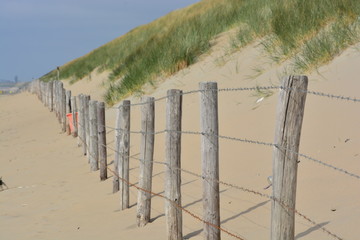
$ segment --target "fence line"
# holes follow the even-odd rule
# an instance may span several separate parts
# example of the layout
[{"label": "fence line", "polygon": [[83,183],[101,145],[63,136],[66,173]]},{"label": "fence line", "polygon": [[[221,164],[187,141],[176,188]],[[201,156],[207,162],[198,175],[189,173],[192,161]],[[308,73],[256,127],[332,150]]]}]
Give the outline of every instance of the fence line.
[{"label": "fence line", "polygon": [[[233,188],[241,191],[272,200],[276,201],[283,207],[293,212],[297,215],[310,223],[314,226],[316,226],[324,232],[338,240],[343,240],[343,239],[326,228],[320,225],[316,222],[308,217],[304,214],[294,208],[291,208],[272,196],[258,191],[240,186],[236,184],[226,182],[221,180],[216,180],[219,184]],[[144,191],[152,194],[152,195],[160,197],[172,202],[175,206],[185,212],[199,220],[207,224],[207,222],[175,202],[168,199],[163,195],[146,190],[144,190],[135,184],[131,183],[125,179],[120,177],[120,176],[108,167],[107,167],[110,172],[119,179],[127,184],[131,187],[135,187],[136,189]],[[177,170],[199,178],[205,180],[212,180],[202,175],[193,172],[183,168],[171,168],[169,166],[166,162],[157,161],[153,160],[153,163],[167,166],[172,170]],[[218,226],[212,225],[214,224],[209,223],[209,225],[215,227],[233,237],[239,239],[243,239],[237,236]],[[145,162],[143,159],[131,156],[129,157],[140,162]],[[114,152],[119,152],[113,148],[102,144],[102,146],[106,147]]]},{"label": "fence line", "polygon": [[[125,179],[119,176],[119,174],[115,172],[108,166],[107,167],[108,171],[109,171],[120,180],[127,184],[129,187],[133,187],[139,190],[164,199],[170,202],[177,208],[186,213],[192,217],[203,223],[204,223],[216,228],[232,237],[233,237],[240,240],[245,240],[245,239],[225,229],[224,228],[206,221],[202,218],[188,210],[183,207],[174,201],[161,194],[150,191],[146,189],[140,187],[134,183],[132,183]],[[204,178],[197,174],[183,169],[178,168],[180,169],[170,168],[173,170],[180,170],[191,174],[192,175],[196,176],[200,176],[200,178],[204,179]],[[168,164],[163,162],[155,161],[151,161],[154,163],[160,164],[168,166]],[[116,152],[116,150],[106,145],[102,144],[100,145],[107,148],[108,148],[113,151]],[[144,160],[130,156],[130,158],[138,160],[141,162],[145,162]],[[83,145],[87,143],[83,141]],[[91,151],[89,154],[92,155]],[[220,180],[219,183],[221,183]]]},{"label": "fence line", "polygon": [[[310,223],[315,226],[317,226],[325,233],[339,240],[343,240],[343,239],[326,228],[320,225],[313,220],[308,217],[294,208],[291,208],[284,203],[273,197],[267,194],[254,190],[240,186],[236,184],[225,182],[226,181],[216,180],[219,184],[243,191],[249,193],[272,200],[276,201],[278,203],[283,207],[294,213]],[[166,162],[162,162],[153,160],[152,163],[168,166],[172,170],[178,170],[199,178],[205,180],[213,180],[201,175],[193,172],[183,168],[171,168]],[[122,178],[108,167],[108,168],[112,173],[131,187],[134,187],[141,191],[141,187],[133,186],[136,184],[130,184],[127,180]],[[189,211],[183,208],[175,202],[167,199],[176,205],[180,209],[184,211],[192,216],[197,216]],[[145,162],[145,160],[135,157],[131,156],[129,157],[140,162]],[[145,191],[154,195],[159,196],[166,199],[166,197],[156,193],[152,193],[152,192],[147,190]],[[219,230],[223,231],[229,235],[238,238],[230,233],[225,231],[217,225],[217,227]],[[110,147],[102,144],[102,146],[106,147],[111,150],[120,153],[115,149]],[[200,220],[205,223],[207,221],[202,220]],[[210,226],[214,226],[213,224],[209,224]],[[177,132],[182,132],[181,130]],[[194,217],[197,218],[199,217]]]},{"label": "fence line", "polygon": [[[71,92],[65,92],[61,82],[52,82],[48,84],[38,81],[33,82],[30,87],[31,92],[37,94],[39,99],[52,111],[54,109],[63,127],[64,133],[68,128],[66,126],[67,123],[65,115],[69,112],[75,113],[71,108],[72,104],[69,103],[71,98]],[[149,131],[130,131],[128,133],[148,135],[156,135],[166,133],[175,133],[200,135],[204,137],[214,137],[217,139],[224,139],[260,145],[269,146],[295,154],[296,156],[305,158],[355,178],[360,179],[360,176],[343,169],[331,165],[306,155],[293,150],[287,147],[282,147],[277,144],[226,136],[222,136],[218,134],[211,134],[203,132],[167,130],[157,131]],[[360,99],[307,90],[281,86],[267,86],[263,87],[239,88],[210,89],[204,90],[196,90],[180,93],[181,96],[196,93],[204,93],[207,91],[225,92],[230,91],[253,91],[279,89],[285,91],[297,91],[314,95],[338,100],[342,100],[354,102],[360,102]],[[277,203],[284,208],[292,212],[306,220],[312,224],[318,226],[322,231],[339,240],[342,239],[306,216],[275,197],[256,191],[233,184],[224,182],[218,179],[214,179],[217,183],[270,199]],[[126,179],[122,178],[119,174],[108,167],[105,160],[105,168],[109,169],[113,174],[123,182],[142,191],[144,191],[152,195],[161,197],[168,201],[173,205],[204,223],[224,232],[233,237],[243,240],[240,236],[233,234],[219,226],[221,224],[214,224],[201,218],[187,210],[172,200],[160,194],[154,193],[149,189],[145,189],[131,183]],[[162,164],[166,166],[171,170],[175,170],[187,173],[207,181],[215,181],[207,176],[194,173],[185,169],[171,167],[167,163],[155,161],[151,159],[150,163]],[[121,132],[122,128],[115,128],[107,126],[103,123],[98,123],[98,129],[104,132],[109,129],[108,133],[115,131]],[[88,136],[80,136],[80,133],[78,137],[84,148],[88,148],[89,144]],[[106,138],[105,144],[95,140],[99,147],[104,147],[106,156],[106,149],[108,148],[118,154],[122,153],[106,145]],[[152,98],[152,102],[157,102],[172,97],[168,95],[157,99]],[[138,106],[148,104],[148,100],[143,102],[134,104],[128,104],[128,106]],[[88,121],[85,121],[83,127],[79,122],[79,134],[81,128],[86,128]],[[139,160],[141,162],[145,162],[145,160],[131,156],[130,158]],[[124,105],[120,105],[112,108],[118,109]],[[83,153],[89,155],[93,154],[88,151]]]}]

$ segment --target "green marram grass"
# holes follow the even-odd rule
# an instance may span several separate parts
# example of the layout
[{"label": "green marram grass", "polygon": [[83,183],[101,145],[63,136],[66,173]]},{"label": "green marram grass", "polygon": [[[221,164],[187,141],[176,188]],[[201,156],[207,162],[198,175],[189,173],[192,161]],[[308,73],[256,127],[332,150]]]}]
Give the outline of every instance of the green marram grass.
[{"label": "green marram grass", "polygon": [[[139,92],[145,83],[150,83],[158,76],[170,75],[194,63],[200,55],[208,51],[211,46],[211,40],[219,34],[235,27],[238,31],[235,37],[231,39],[231,44],[235,50],[243,47],[257,39],[261,39],[264,48],[274,61],[280,62],[286,60],[291,59],[293,63],[292,68],[293,73],[303,73],[328,62],[343,50],[359,41],[360,9],[360,1],[356,0],[214,0],[203,0],[186,8],[175,11],[146,25],[137,27],[128,33],[61,67],[61,78],[76,81],[88,75],[96,69],[99,71],[110,70],[111,74],[106,84],[107,91],[104,97],[106,102],[111,105],[127,95]],[[41,78],[45,81],[56,78],[56,69]]]}]

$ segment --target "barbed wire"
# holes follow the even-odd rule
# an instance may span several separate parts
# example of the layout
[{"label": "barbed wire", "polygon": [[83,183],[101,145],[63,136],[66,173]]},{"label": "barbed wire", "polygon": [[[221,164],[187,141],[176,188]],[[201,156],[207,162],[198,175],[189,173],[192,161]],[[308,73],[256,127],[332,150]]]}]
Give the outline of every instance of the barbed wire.
[{"label": "barbed wire", "polygon": [[[298,91],[318,96],[325,97],[332,99],[344,100],[347,101],[356,102],[360,102],[360,99],[358,98],[332,94],[328,93],[314,91],[310,90],[306,90],[295,88],[286,88],[282,86],[256,86],[254,87],[248,87],[226,88],[222,88],[211,90],[213,89],[206,90],[207,91],[229,92],[230,91],[253,91],[270,90],[274,90],[278,89],[285,90]],[[185,91],[180,94],[181,95],[187,95],[200,92],[204,92],[205,90],[201,90],[199,89],[197,90]],[[49,97],[50,95],[54,96],[54,94],[50,94],[44,93],[43,94],[42,87],[39,88],[40,92],[36,94],[39,95],[39,99],[43,96]],[[150,102],[141,102],[137,103],[130,104],[127,106],[138,106],[147,104]],[[165,96],[158,98],[154,98],[154,102],[160,101],[169,98],[169,96]],[[116,109],[124,105],[120,104],[119,106],[115,107],[110,107]]]},{"label": "barbed wire", "polygon": [[[236,189],[265,198],[276,201],[280,205],[284,208],[295,213],[295,214],[299,216],[313,225],[318,227],[324,232],[338,240],[344,240],[326,228],[319,225],[319,224],[300,212],[296,209],[288,206],[284,203],[270,195],[234,184],[215,179],[216,182],[222,185],[230,187]],[[120,176],[107,166],[107,169],[113,173],[116,177],[123,181],[131,187],[135,187],[136,189],[144,191],[149,193],[153,195],[161,197],[169,201],[177,207],[191,216],[202,222],[218,229],[228,234],[229,235],[238,239],[243,239],[238,236],[216,225],[207,222],[175,202],[171,200],[160,194],[140,188],[134,184],[129,183],[126,179],[121,178]],[[207,181],[214,180],[204,176],[182,168],[170,167],[169,163],[157,161],[149,161],[153,163],[167,166],[171,170],[175,170],[180,171]],[[145,163],[145,160],[133,156],[129,156],[129,158],[140,161],[140,162]],[[121,152],[103,144],[101,145],[119,154]]]},{"label": "barbed wire", "polygon": [[[342,95],[337,95],[326,93],[308,90],[306,90],[295,88],[286,88],[282,86],[257,86],[255,87],[249,87],[227,88],[211,89],[205,90],[208,91],[226,92],[241,91],[253,91],[270,90],[274,90],[278,89],[285,90],[298,91],[318,96],[325,97],[332,99],[344,100],[347,101],[356,102],[360,102],[359,98],[340,96]],[[171,96],[165,96],[158,98],[154,98],[154,100],[153,101],[141,102],[132,104],[128,104],[125,106],[138,106],[145,105],[151,102],[155,102],[163,100],[168,98]],[[186,91],[176,95],[182,95],[187,95],[195,93],[204,92],[206,91],[204,90],[192,90],[190,91]],[[121,104],[116,107],[111,107],[109,108],[116,109],[117,109],[125,105]]]},{"label": "barbed wire", "polygon": [[299,89],[298,91],[305,92],[309,94],[310,94],[318,96],[327,97],[327,98],[343,100],[347,101],[360,102],[360,99],[351,97],[347,97],[339,95],[336,95],[325,93],[313,91],[304,91]]},{"label": "barbed wire", "polygon": [[[236,189],[275,201],[279,204],[284,208],[295,213],[295,214],[299,216],[313,225],[319,227],[322,231],[335,238],[339,240],[344,240],[326,228],[319,225],[319,224],[300,212],[296,209],[288,206],[284,203],[270,195],[234,184],[219,180],[214,179],[216,182],[222,185],[230,187]],[[136,186],[136,184],[132,184],[128,181],[122,178],[116,173],[107,166],[108,169],[118,178],[123,181],[131,187],[135,187],[139,190],[143,190],[153,195],[158,196],[170,201],[174,204],[180,209],[184,211],[198,220],[202,221],[203,223],[208,224],[207,222],[196,215],[187,210],[175,202],[171,200],[160,194],[149,191]],[[163,165],[167,166],[170,170],[175,170],[180,171],[207,181],[214,180],[204,176],[182,168],[170,167],[169,163],[157,161],[152,160],[152,163]],[[215,227],[233,237],[240,239],[237,235],[233,234],[226,230],[218,226],[209,223],[209,225]],[[145,160],[133,156],[129,156],[129,158],[140,161],[140,162],[145,163]],[[120,152],[106,145],[103,144],[101,145],[119,154]]]},{"label": "barbed wire", "polygon": [[[287,209],[293,212],[315,226],[319,226],[319,229],[333,237],[339,240],[344,240],[324,227],[320,226],[319,224],[312,220],[308,217],[300,212],[296,209],[288,206],[284,203],[270,195],[257,191],[234,184],[225,182],[220,180],[215,180],[219,184],[243,191],[249,193],[275,201],[281,205],[282,207]],[[183,172],[207,181],[214,180],[193,172],[182,168],[171,167],[168,163],[164,162],[156,161],[152,160],[151,163],[159,164],[167,166],[171,170],[175,170]],[[138,158],[133,156],[129,156],[129,158],[137,160],[145,164],[145,159]],[[119,154],[121,154],[120,152],[106,145],[103,144],[101,145]],[[178,206],[184,211],[188,211],[179,205]],[[189,132],[186,133],[195,134],[199,134],[196,132]],[[237,235],[232,235],[228,232],[229,235],[234,237]],[[257,141],[246,141],[252,143]],[[117,175],[116,175],[119,179],[124,180]],[[115,173],[108,167],[113,174]],[[198,218],[195,214],[193,217]],[[128,181],[124,179],[125,182],[128,183]],[[156,193],[153,195],[161,195]],[[186,212],[191,215],[193,213]],[[205,220],[199,219],[203,222]],[[174,131],[179,133],[180,131]],[[147,192],[152,194],[151,192],[147,191]],[[135,187],[138,189],[140,188]],[[219,229],[222,231],[224,230]],[[264,143],[259,143],[262,144]],[[134,185],[129,185],[132,186]]]},{"label": "barbed wire", "polygon": [[[278,203],[284,208],[293,212],[297,215],[301,217],[310,223],[315,226],[319,226],[319,227],[322,231],[339,240],[344,240],[324,227],[321,227],[319,224],[312,220],[308,217],[297,210],[298,209],[291,208],[279,200],[267,194],[247,188],[234,184],[215,179],[216,182],[222,185],[230,187],[236,189],[262,197],[272,200],[276,201]],[[204,176],[182,168],[171,167],[168,163],[164,162],[154,161],[150,161],[150,162],[167,166],[170,170],[175,170],[183,172],[207,181],[212,181],[215,180]],[[145,160],[136,157],[130,156],[129,157],[129,158],[137,160],[145,164]],[[120,153],[114,149],[109,149],[118,153]]]},{"label": "barbed wire", "polygon": [[[276,147],[282,150],[288,151],[298,155],[299,156],[310,160],[325,166],[341,172],[350,176],[360,179],[360,176],[343,169],[335,167],[331,165],[306,155],[277,145],[273,143],[269,143],[258,141],[238,138],[226,136],[216,136],[216,137],[229,140],[261,145]],[[299,89],[286,88],[277,86],[269,86],[267,87],[237,88],[229,88],[217,89],[216,91],[220,92],[227,91],[242,91],[265,90],[277,89],[288,90],[295,90],[315,95],[329,98],[355,102],[360,102],[360,99],[318,92]],[[218,181],[220,185],[221,184],[239,189],[245,192],[247,192],[274,200],[284,207],[292,211],[314,225],[318,225],[318,224],[299,212],[295,209],[291,209],[273,197],[266,194],[262,193],[249,189],[238,186],[234,184]],[[156,135],[168,132],[175,132],[185,134],[212,135],[201,132],[185,131],[175,131],[163,130],[161,131],[155,132],[131,131],[130,133],[152,134]],[[337,239],[341,240],[341,238],[327,230],[326,228],[320,227],[323,231],[336,238]],[[177,169],[204,179],[206,178],[202,176],[184,169]],[[198,92],[204,92],[204,90],[195,90],[193,91],[185,92],[180,95],[190,94]],[[159,98],[153,100],[155,101],[160,101],[168,98],[170,96],[166,96]],[[149,102],[141,102],[143,103],[131,104],[129,106],[143,105]],[[117,130],[122,130],[106,126],[103,127],[112,129],[107,133]],[[117,152],[116,150],[112,149],[108,146],[101,144],[105,147]],[[167,165],[166,163],[153,161],[155,163]],[[228,232],[229,235],[238,238],[243,239],[236,235],[232,235]],[[204,220],[195,215],[199,220],[206,223]],[[149,192],[153,195],[161,196],[159,194]],[[213,226],[218,228],[223,231],[219,226]],[[109,167],[107,167],[110,171],[114,173]],[[138,158],[136,160],[145,161]],[[119,105],[117,108],[121,107],[123,105]],[[189,212],[190,216],[193,213]],[[80,140],[85,144],[83,140]],[[135,159],[135,157],[130,157]],[[139,186],[134,186],[137,188]],[[162,197],[166,199],[163,195]]]},{"label": "barbed wire", "polygon": [[[274,143],[265,142],[256,140],[252,140],[248,139],[225,136],[221,135],[209,134],[203,132],[191,131],[186,131],[166,130],[162,130],[160,131],[153,132],[137,131],[129,131],[130,133],[135,134],[151,134],[155,135],[162,134],[168,132],[172,132],[184,134],[198,135],[209,136],[214,136],[223,139],[240,142],[266,146],[279,148],[279,149],[291,152],[298,155],[300,157],[307,159],[324,166],[340,172],[347,175],[355,178],[360,179],[360,175],[353,173],[349,171],[332,165],[319,160],[312,157],[293,150],[288,148],[281,147],[278,145]],[[111,129],[115,131],[124,131],[120,128],[115,128],[107,126],[104,126]]]},{"label": "barbed wire", "polygon": [[131,187],[133,187],[141,191],[146,192],[154,196],[157,196],[164,199],[168,201],[176,207],[189,215],[194,218],[203,223],[213,227],[229,235],[230,236],[240,240],[245,240],[245,239],[229,231],[224,229],[224,228],[217,225],[211,223],[205,220],[188,210],[183,207],[179,204],[174,201],[171,200],[165,196],[161,194],[142,188],[135,184],[131,183],[127,180],[119,176],[118,174],[108,167],[106,168],[111,172],[118,178],[122,181],[124,182]]}]

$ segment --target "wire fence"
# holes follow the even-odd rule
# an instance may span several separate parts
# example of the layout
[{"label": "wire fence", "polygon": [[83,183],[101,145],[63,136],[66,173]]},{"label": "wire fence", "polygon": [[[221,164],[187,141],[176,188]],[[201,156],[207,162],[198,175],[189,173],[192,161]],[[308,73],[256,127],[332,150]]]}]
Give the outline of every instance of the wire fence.
[{"label": "wire fence", "polygon": [[[353,177],[357,179],[360,179],[360,175],[353,173],[349,171],[332,165],[325,162],[299,152],[294,151],[291,149],[282,147],[274,143],[265,142],[257,140],[253,140],[249,139],[226,136],[210,134],[202,132],[190,131],[182,131],[166,130],[162,130],[160,131],[152,132],[134,131],[130,131],[131,134],[145,134],[156,135],[173,132],[176,133],[195,135],[212,136],[214,136],[220,139],[224,139],[239,142],[252,144],[278,148],[284,151],[288,151],[306,159],[307,159],[319,164],[337,171],[349,176]],[[111,131],[121,131],[123,130],[119,128],[115,128],[108,126],[103,126],[107,128],[112,130]]]},{"label": "wire fence", "polygon": [[[342,173],[353,178],[360,179],[360,175],[332,165],[312,157],[293,150],[288,148],[281,147],[274,143],[265,142],[261,141],[235,137],[218,135],[212,134],[212,136],[222,139],[239,142],[257,145],[277,148],[284,151],[287,151],[331,169]],[[217,89],[218,92],[243,91],[281,90],[290,91],[300,91],[317,96],[328,98],[330,99],[356,103],[360,102],[360,98],[349,97],[314,91],[285,88],[281,86],[258,86],[256,87],[251,87],[229,88]],[[317,227],[335,239],[341,240],[343,239],[297,210],[290,207],[270,195],[234,184],[218,180],[219,184],[233,188],[248,193],[269,199],[277,202],[283,207],[291,211],[311,224]],[[161,194],[144,189],[133,183],[132,183],[125,179],[121,178],[117,172],[115,172],[107,165],[107,169],[116,177],[130,186],[135,188],[138,190],[147,192],[152,195],[159,197],[171,202],[174,206],[201,222],[209,225],[220,230],[230,236],[239,239],[244,239],[244,238],[225,229],[220,226],[215,225],[206,221],[202,218]],[[151,132],[130,130],[130,134],[143,134],[158,135],[168,133],[176,133],[194,135],[210,136],[210,134],[197,131],[180,131],[166,130]],[[200,179],[209,180],[204,176],[182,168],[170,168],[173,170],[184,172]],[[115,131],[121,131],[123,129],[104,125],[102,126],[108,129],[107,134],[109,134]],[[203,90],[194,90],[192,91],[182,92],[181,95],[186,95],[204,92]],[[169,98],[169,96],[166,96],[154,99],[153,102],[161,101]],[[139,102],[141,103],[130,104],[127,106],[139,106],[147,104],[149,102]],[[115,153],[119,153],[116,149],[112,148],[108,145],[102,145]],[[153,160],[152,163],[161,164],[170,167],[167,163]],[[144,162],[144,160],[130,155],[130,158],[136,160]],[[118,109],[125,105],[121,104],[116,107],[112,107],[112,109]],[[86,145],[86,142],[79,136],[82,143]]]},{"label": "wire fence", "polygon": [[[247,193],[262,197],[267,199],[276,201],[283,207],[294,213],[308,222],[314,226],[316,226],[320,229],[325,233],[334,238],[340,240],[344,240],[329,230],[300,212],[296,209],[291,208],[284,203],[273,197],[267,194],[251,189],[247,188],[232,183],[224,182],[226,181],[216,180],[219,184],[233,188],[241,191]],[[133,187],[139,190],[164,199],[170,202],[177,208],[182,211],[201,222],[209,225],[218,229],[228,235],[237,239],[244,240],[245,239],[227,230],[220,226],[218,226],[206,221],[199,216],[183,207],[174,201],[161,194],[153,192],[140,187],[136,184],[130,182],[124,178],[120,177],[118,173],[113,171],[108,165],[107,169],[115,176],[120,180],[126,183],[129,187]],[[196,177],[203,180],[212,181],[213,179],[208,178],[204,176],[193,172],[183,168],[178,168],[170,167],[169,163],[158,161],[153,160],[152,163],[163,165],[167,166],[170,170],[174,170],[183,172]],[[105,147],[115,153],[122,154],[115,149],[108,146],[109,145],[101,145]],[[132,156],[129,158],[145,163],[145,160]],[[88,145],[82,139],[81,140],[83,144]]]},{"label": "wire fence", "polygon": [[[207,90],[207,91],[228,92],[249,91],[275,90],[297,91],[303,92],[309,94],[323,97],[335,100],[340,100],[357,103],[360,103],[360,99],[358,98],[346,96],[330,94],[331,93],[326,93],[308,90],[297,89],[291,88],[286,88],[282,86],[257,86],[255,87],[250,87],[228,88],[223,88],[211,90]],[[187,95],[204,92],[204,90],[192,90],[190,91],[185,91],[180,94],[181,96]],[[164,96],[162,97],[156,98],[152,101],[156,102],[168,99],[170,97],[168,96]],[[141,102],[137,103],[129,104],[129,106],[140,106],[148,104],[148,102]],[[112,109],[116,109],[123,106],[124,105],[120,104],[119,105],[115,107],[111,107]]]}]

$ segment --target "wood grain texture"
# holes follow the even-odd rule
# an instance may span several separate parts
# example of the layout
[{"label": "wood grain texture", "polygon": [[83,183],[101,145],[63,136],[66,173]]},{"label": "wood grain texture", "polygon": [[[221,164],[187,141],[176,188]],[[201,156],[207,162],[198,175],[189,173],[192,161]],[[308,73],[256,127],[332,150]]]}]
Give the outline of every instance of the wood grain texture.
[{"label": "wood grain texture", "polygon": [[104,102],[99,102],[97,111],[98,117],[98,143],[99,153],[100,173],[100,180],[103,181],[107,179],[107,157],[106,134],[106,130],[105,123],[106,125],[105,118],[105,106]]},{"label": "wood grain texture", "polygon": [[85,135],[86,153],[87,157],[89,163],[90,161],[89,152],[90,138],[89,117],[89,106],[90,96],[88,95],[84,95],[84,111],[85,121],[84,123]]},{"label": "wood grain texture", "polygon": [[[278,147],[274,147],[273,158],[273,196],[276,200],[272,200],[271,227],[271,240],[294,240],[295,222],[295,212],[281,205],[289,207],[291,209],[295,209],[296,193],[298,156],[296,153],[299,149],[300,138],[307,90],[308,80],[306,76],[291,76],[284,79],[282,84],[283,88],[280,92],[277,110],[277,115],[275,135],[275,143]],[[291,149],[291,152],[285,149]]]},{"label": "wood grain texture", "polygon": [[167,238],[170,240],[183,240],[182,225],[182,210],[172,203],[174,202],[181,207],[181,134],[182,126],[181,128],[182,108],[182,91],[178,90],[168,90],[167,94],[166,119],[166,128],[169,132],[166,132],[165,157],[166,155],[165,178],[165,211],[167,231]]},{"label": "wood grain texture", "polygon": [[90,167],[91,171],[97,171],[99,168],[99,155],[98,148],[99,150],[98,143],[98,129],[97,110],[98,106],[97,105],[97,101],[91,100],[89,102],[89,128],[90,136],[89,147]]},{"label": "wood grain texture", "polygon": [[120,136],[119,153],[120,151],[118,171],[120,178],[126,181],[119,181],[120,200],[120,204],[121,204],[120,208],[123,210],[129,208],[129,184],[128,186],[129,178],[129,165],[130,143],[130,100],[125,100],[122,104],[120,118]]},{"label": "wood grain texture", "polygon": [[[140,168],[139,187],[144,189],[147,191],[151,191],[152,187],[152,175],[153,165],[154,143],[155,112],[154,97],[142,97],[142,103],[147,103],[141,106],[141,131],[143,132],[141,137],[140,154]],[[138,191],[137,212],[137,226],[142,227],[146,225],[150,220],[151,208],[151,193],[140,190]]]},{"label": "wood grain texture", "polygon": [[[201,132],[205,133],[201,137],[201,148],[202,170],[202,174],[205,178],[203,181],[203,215],[205,221],[217,226],[220,226],[220,210],[219,179],[219,158],[218,127],[218,107],[217,86],[217,82],[206,82],[204,83],[200,83],[201,97],[200,96]],[[204,223],[203,227],[204,237],[206,239],[220,240],[220,230],[208,224]]]}]

